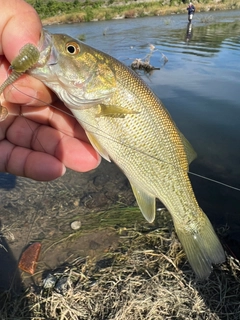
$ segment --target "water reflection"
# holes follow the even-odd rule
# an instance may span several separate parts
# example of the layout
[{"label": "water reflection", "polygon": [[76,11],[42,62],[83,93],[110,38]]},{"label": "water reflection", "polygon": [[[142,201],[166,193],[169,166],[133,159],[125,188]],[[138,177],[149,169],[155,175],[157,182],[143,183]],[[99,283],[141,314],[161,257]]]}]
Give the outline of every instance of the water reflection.
[{"label": "water reflection", "polygon": [[193,33],[193,27],[192,22],[188,22],[187,26],[186,37],[186,42],[189,42],[191,40]]},{"label": "water reflection", "polygon": [[182,29],[177,30],[173,29],[166,34],[162,34],[160,39],[157,42],[165,52],[174,53],[174,54],[179,53],[194,55],[202,57],[216,57],[218,53],[225,49],[228,50],[240,50],[240,36],[239,38],[240,30],[240,21],[229,23],[220,23],[207,24],[201,25],[194,23],[194,37],[192,31],[193,24],[188,22],[187,29],[185,38],[188,43],[191,39],[191,44],[187,48],[182,41]]}]

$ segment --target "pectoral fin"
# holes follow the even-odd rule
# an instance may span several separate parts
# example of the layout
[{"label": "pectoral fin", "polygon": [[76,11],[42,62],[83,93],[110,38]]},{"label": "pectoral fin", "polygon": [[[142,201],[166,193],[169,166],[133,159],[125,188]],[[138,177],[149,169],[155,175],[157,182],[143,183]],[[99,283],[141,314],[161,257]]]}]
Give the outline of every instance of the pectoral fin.
[{"label": "pectoral fin", "polygon": [[111,162],[111,158],[110,160],[108,153],[101,145],[98,141],[93,134],[87,131],[86,130],[86,134],[88,138],[92,145],[99,154],[105,159],[110,162]]},{"label": "pectoral fin", "polygon": [[148,194],[144,191],[140,189],[132,184],[131,185],[132,189],[136,199],[139,207],[145,219],[150,223],[152,223],[153,222],[155,218],[156,208],[156,200],[153,196]]},{"label": "pectoral fin", "polygon": [[127,114],[135,114],[139,112],[132,110],[131,110],[113,105],[110,105],[100,104],[101,111],[95,116],[99,117],[103,116],[104,117],[124,118]]},{"label": "pectoral fin", "polygon": [[180,131],[179,132],[180,136],[184,146],[185,151],[187,156],[188,164],[190,165],[191,162],[197,158],[197,154],[194,150],[191,144],[190,143]]}]

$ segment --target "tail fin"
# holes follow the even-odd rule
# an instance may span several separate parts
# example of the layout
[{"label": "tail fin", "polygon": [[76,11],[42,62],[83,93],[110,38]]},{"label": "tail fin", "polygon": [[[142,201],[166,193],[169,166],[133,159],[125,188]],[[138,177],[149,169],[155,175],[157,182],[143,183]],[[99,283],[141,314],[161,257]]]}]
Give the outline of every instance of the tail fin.
[{"label": "tail fin", "polygon": [[177,224],[175,226],[176,232],[187,256],[189,262],[197,277],[201,280],[208,278],[212,270],[212,264],[219,264],[225,261],[225,254],[221,244],[207,216],[203,213],[203,217],[204,221],[201,225],[198,230],[191,230],[183,228],[179,228]]}]

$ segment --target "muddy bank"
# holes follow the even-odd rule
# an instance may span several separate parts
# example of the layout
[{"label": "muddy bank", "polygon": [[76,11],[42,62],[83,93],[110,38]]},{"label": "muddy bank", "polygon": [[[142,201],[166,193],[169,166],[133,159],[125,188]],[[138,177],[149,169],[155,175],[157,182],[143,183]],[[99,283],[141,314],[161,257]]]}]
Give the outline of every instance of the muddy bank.
[{"label": "muddy bank", "polygon": [[[40,241],[43,245],[40,258],[41,269],[48,268],[53,268],[80,255],[97,257],[108,248],[117,245],[118,239],[115,230],[115,226],[118,222],[118,216],[113,211],[110,216],[104,217],[104,211],[117,204],[124,207],[133,205],[135,201],[128,182],[126,178],[115,165],[102,161],[100,167],[92,172],[81,174],[69,170],[64,177],[48,183],[43,183],[2,173],[0,177],[1,199],[1,241],[2,247],[0,253],[5,255],[5,262],[1,263],[0,269],[6,269],[10,276],[13,270],[9,266],[4,249],[7,245],[7,251],[11,252],[13,269],[16,264],[24,247],[31,242]],[[75,221],[80,221],[82,227],[78,230],[72,230],[71,223]],[[131,217],[124,217],[123,223],[133,223]],[[0,282],[5,278],[3,270],[0,274]],[[138,218],[144,221],[139,211]]]}]

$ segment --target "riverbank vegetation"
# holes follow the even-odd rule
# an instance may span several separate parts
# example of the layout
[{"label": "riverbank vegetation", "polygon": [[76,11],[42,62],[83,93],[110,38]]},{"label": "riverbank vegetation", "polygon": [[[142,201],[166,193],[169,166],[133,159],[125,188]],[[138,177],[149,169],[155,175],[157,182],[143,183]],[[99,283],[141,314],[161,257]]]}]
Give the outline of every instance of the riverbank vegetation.
[{"label": "riverbank vegetation", "polygon": [[[145,0],[147,1],[139,0],[126,0],[122,1],[118,0],[70,0],[66,1],[48,0],[27,0],[36,10],[40,16],[44,24],[65,23],[96,21],[116,19],[131,18],[150,16],[157,16],[171,14],[186,13],[186,5],[189,0]],[[201,0],[194,2],[197,12],[206,11],[240,9],[240,2],[237,0]]]},{"label": "riverbank vegetation", "polygon": [[[110,246],[99,261],[95,256],[78,257],[70,263],[66,262],[54,270],[41,270],[41,262],[38,263],[35,283],[16,296],[10,290],[0,294],[0,319],[28,319],[41,320],[45,319],[60,320],[98,320],[102,319],[123,320],[191,319],[202,320],[238,320],[240,316],[240,279],[240,268],[239,261],[231,257],[227,257],[227,262],[215,268],[207,281],[197,282],[173,230],[173,224],[166,209],[158,212],[154,225],[149,225],[141,216],[138,207],[117,207],[112,208],[105,212],[90,214],[89,223],[83,224],[82,229],[75,234],[75,240],[80,236],[83,240],[84,233],[90,231],[99,232],[99,226],[104,228],[105,233],[116,231],[119,236],[119,242],[117,248]],[[51,246],[52,250],[56,250],[61,240]],[[43,243],[43,248],[47,245]]]}]

